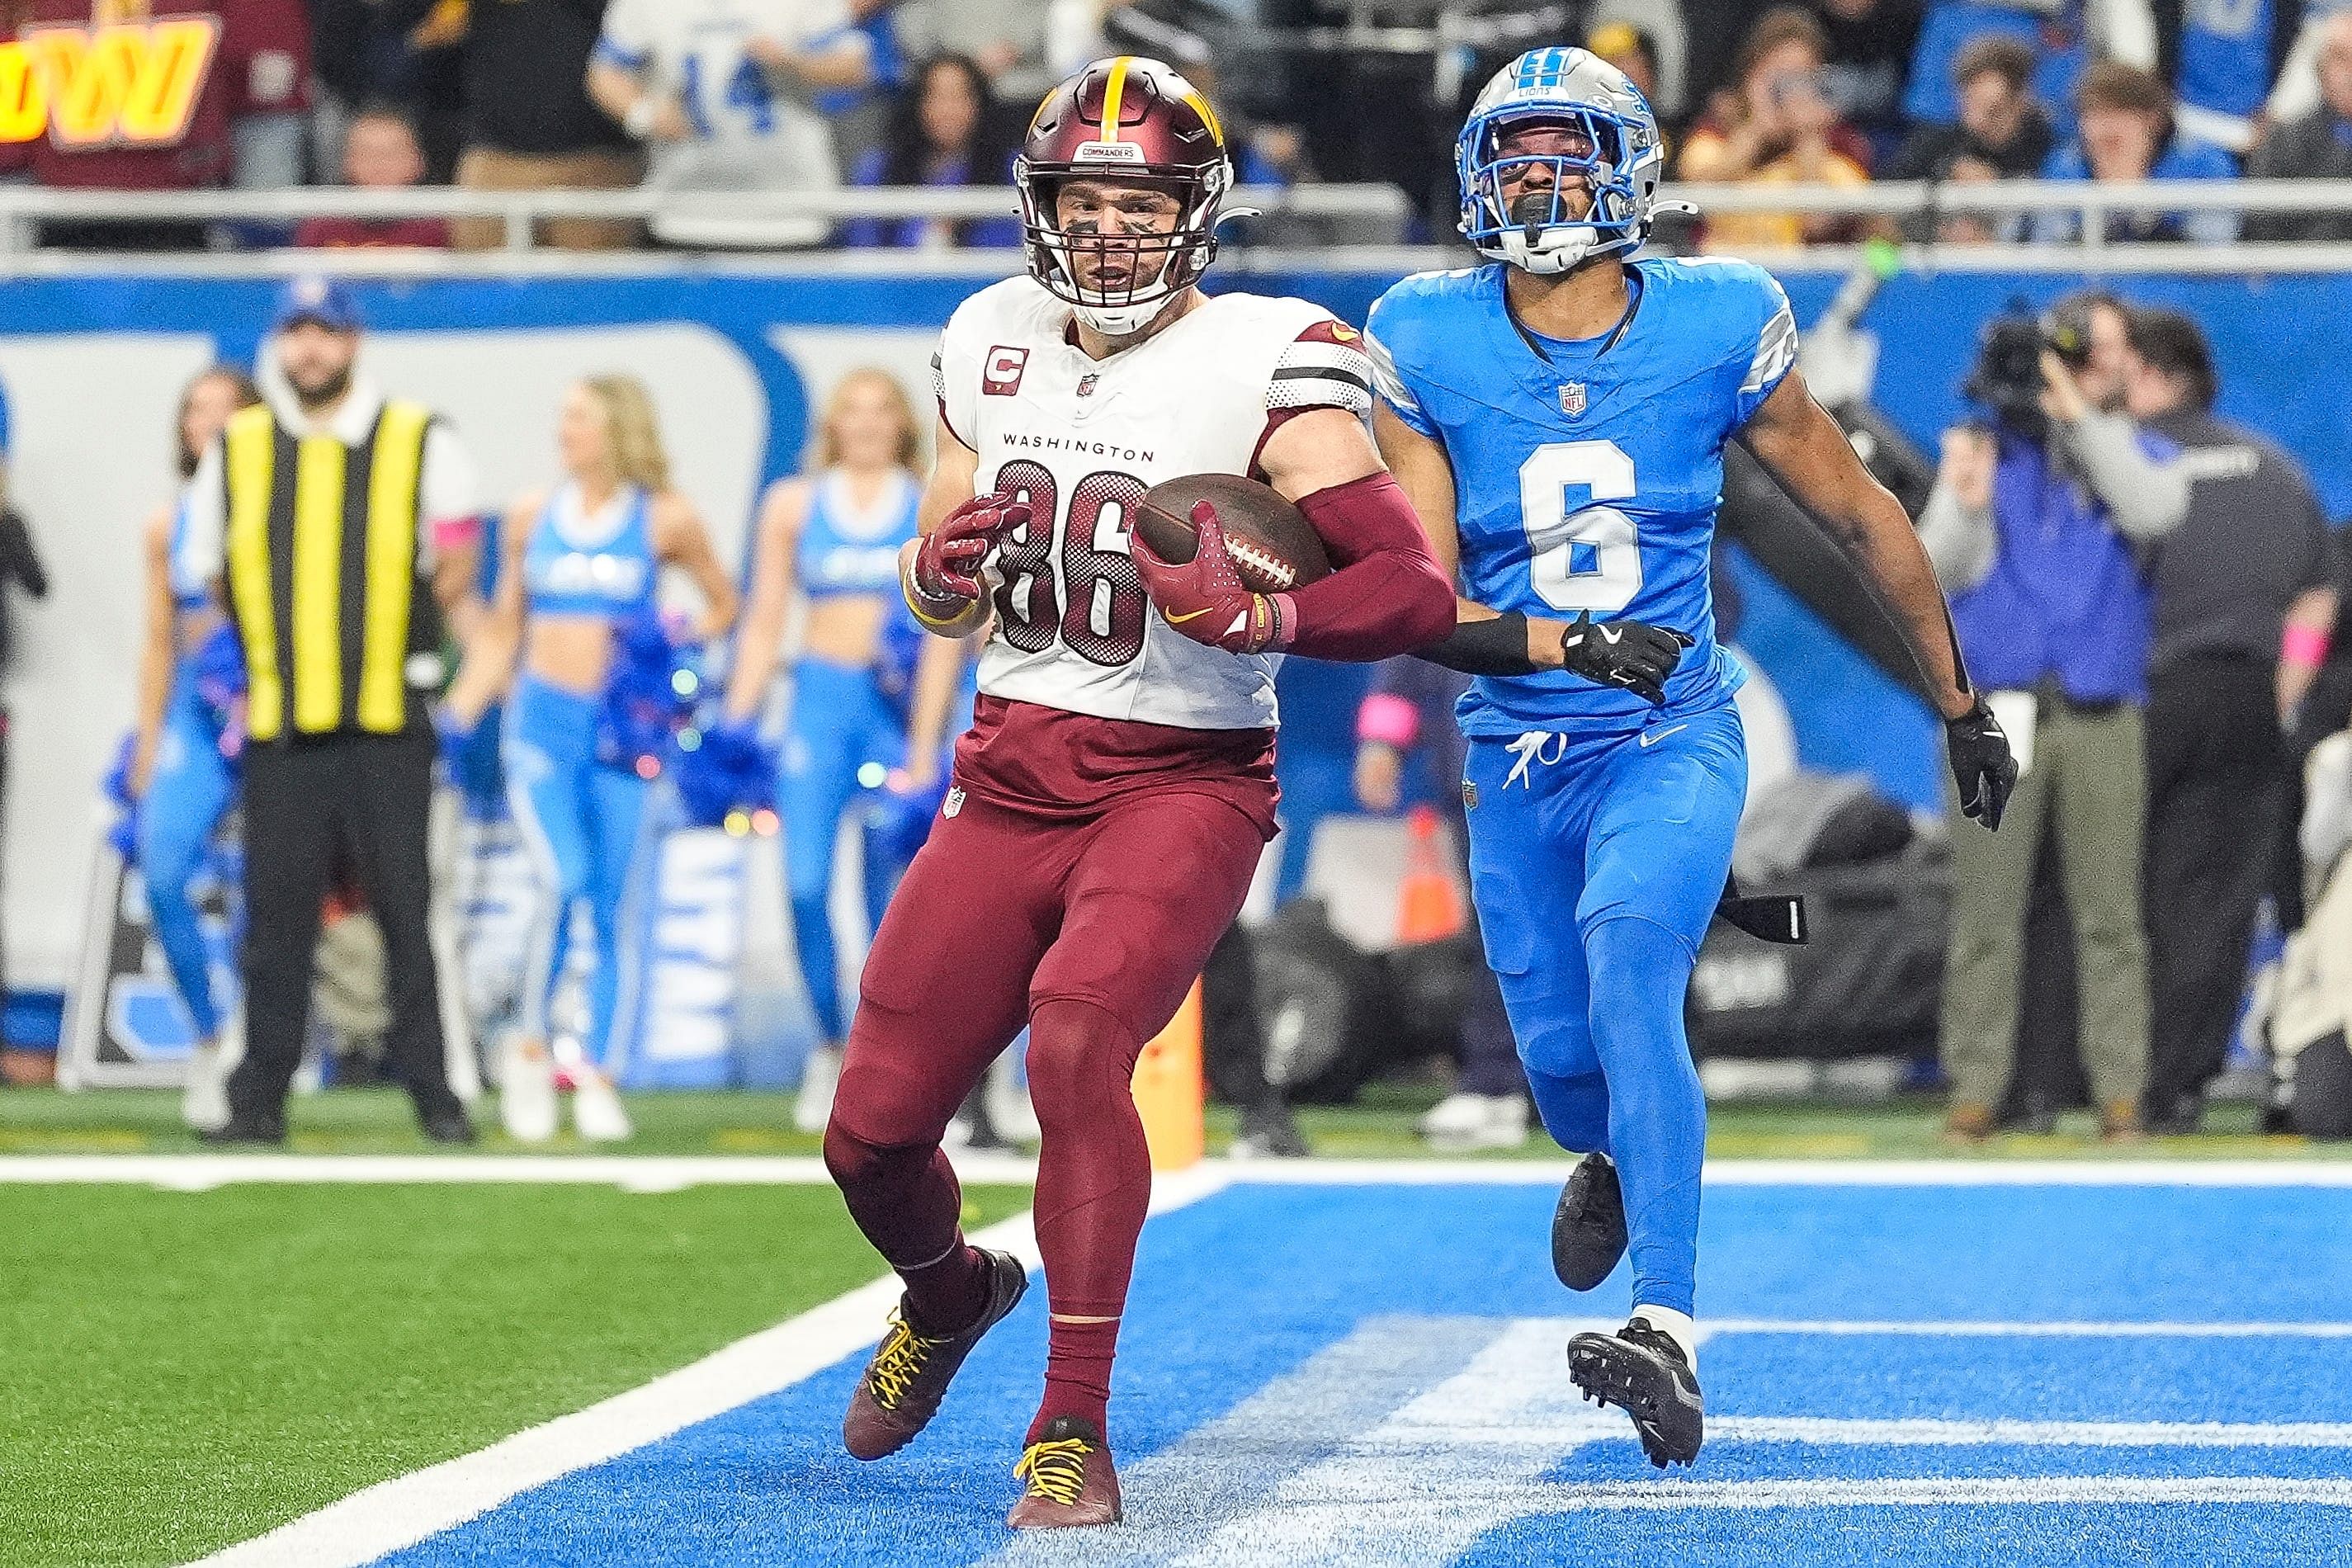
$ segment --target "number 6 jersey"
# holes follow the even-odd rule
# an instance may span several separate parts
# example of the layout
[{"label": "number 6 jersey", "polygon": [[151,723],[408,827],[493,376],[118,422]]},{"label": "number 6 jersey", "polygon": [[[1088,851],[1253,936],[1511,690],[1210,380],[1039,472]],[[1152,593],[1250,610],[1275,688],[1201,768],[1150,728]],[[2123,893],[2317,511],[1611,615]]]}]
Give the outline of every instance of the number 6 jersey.
[{"label": "number 6 jersey", "polygon": [[1265,731],[1278,721],[1273,679],[1279,657],[1242,657],[1195,643],[1169,627],[1153,609],[1129,552],[1132,509],[1149,488],[1167,479],[1205,472],[1251,476],[1266,435],[1289,413],[1322,405],[1368,413],[1372,374],[1359,335],[1307,301],[1231,293],[1213,296],[1140,343],[1097,362],[1076,346],[1070,309],[1025,275],[989,287],[965,302],[947,324],[934,367],[941,416],[950,432],[979,455],[975,490],[1026,500],[1033,521],[1005,538],[987,564],[996,618],[979,668],[984,695],[1097,717],[1202,731]]},{"label": "number 6 jersey", "polygon": [[[1524,329],[1506,309],[1503,265],[1411,277],[1393,286],[1371,310],[1366,333],[1381,397],[1406,426],[1443,445],[1454,469],[1463,594],[1489,607],[1555,619],[1634,619],[1684,632],[1696,640],[1667,686],[1667,710],[1693,710],[1726,700],[1744,677],[1716,641],[1708,571],[1725,443],[1754,414],[1795,363],[1797,332],[1782,289],[1763,269],[1740,261],[1646,259],[1628,266],[1629,314],[1605,335],[1574,342],[1541,337]],[[1460,708],[1465,733],[1506,736],[1575,723],[1585,731],[1638,728],[1655,713],[1639,696],[1563,671],[1478,680]]]}]

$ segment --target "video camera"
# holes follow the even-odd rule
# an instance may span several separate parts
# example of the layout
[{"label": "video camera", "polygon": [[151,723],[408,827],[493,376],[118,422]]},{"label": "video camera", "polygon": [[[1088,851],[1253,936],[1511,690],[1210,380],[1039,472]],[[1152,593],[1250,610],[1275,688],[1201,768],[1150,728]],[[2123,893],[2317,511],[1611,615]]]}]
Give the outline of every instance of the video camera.
[{"label": "video camera", "polygon": [[1981,337],[1977,362],[1961,386],[1962,395],[1986,408],[1998,424],[2036,443],[2047,437],[2048,419],[2041,405],[2045,385],[2041,359],[2045,351],[2054,354],[2071,370],[2082,370],[2091,357],[2088,324],[2071,310],[2039,319],[2022,300],[2015,300],[1988,324]]}]

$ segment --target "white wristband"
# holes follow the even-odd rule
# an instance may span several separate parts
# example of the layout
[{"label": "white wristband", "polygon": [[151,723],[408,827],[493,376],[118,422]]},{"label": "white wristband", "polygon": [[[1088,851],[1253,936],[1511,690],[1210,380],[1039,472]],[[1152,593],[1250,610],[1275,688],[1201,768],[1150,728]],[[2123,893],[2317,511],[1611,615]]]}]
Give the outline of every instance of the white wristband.
[{"label": "white wristband", "polygon": [[635,140],[644,141],[652,137],[660,109],[659,101],[652,92],[646,92],[629,107],[621,122],[625,132]]}]

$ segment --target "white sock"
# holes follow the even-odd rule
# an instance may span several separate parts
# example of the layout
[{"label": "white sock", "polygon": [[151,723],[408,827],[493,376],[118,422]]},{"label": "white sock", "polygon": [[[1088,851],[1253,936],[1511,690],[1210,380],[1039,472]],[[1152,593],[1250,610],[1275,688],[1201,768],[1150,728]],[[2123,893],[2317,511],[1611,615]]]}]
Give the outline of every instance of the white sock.
[{"label": "white sock", "polygon": [[1696,1366],[1696,1327],[1694,1319],[1689,1315],[1674,1310],[1654,1306],[1636,1304],[1631,1315],[1633,1320],[1645,1322],[1652,1328],[1669,1336],[1680,1349],[1695,1373]]}]

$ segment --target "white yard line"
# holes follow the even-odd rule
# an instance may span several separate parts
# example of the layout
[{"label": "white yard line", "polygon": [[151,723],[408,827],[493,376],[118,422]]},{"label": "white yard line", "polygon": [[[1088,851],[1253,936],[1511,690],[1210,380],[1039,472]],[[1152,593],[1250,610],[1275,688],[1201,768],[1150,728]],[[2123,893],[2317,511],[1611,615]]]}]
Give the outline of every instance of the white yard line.
[{"label": "white yard line", "polygon": [[[818,1185],[830,1180],[820,1159],[812,1156],[510,1155],[320,1155],[258,1153],[150,1155],[0,1155],[0,1185],[122,1184],[197,1192],[236,1184],[484,1184],[612,1185],[630,1191],[664,1192],[698,1185]],[[2352,1187],[2352,1161],[1873,1161],[1714,1160],[1706,1166],[1705,1181],[1717,1186],[1929,1187],[2049,1186]],[[1202,1165],[1226,1185],[1558,1185],[1574,1167],[1570,1161],[1318,1160],[1301,1161],[1208,1161]],[[961,1179],[977,1184],[1034,1183],[1035,1161],[1010,1154],[953,1155]]]},{"label": "white yard line", "polygon": [[1601,1484],[1552,1484],[1534,1489],[1532,1512],[1625,1510],[1713,1510],[1897,1506],[1918,1507],[2009,1505],[2042,1506],[2190,1503],[2352,1508],[2352,1481],[2330,1479],[2221,1477],[2081,1477],[1903,1479],[1849,1480],[1777,1479],[1732,1482],[1640,1481]]},{"label": "white yard line", "polygon": [[[1625,1416],[1580,1403],[1558,1347],[1585,1321],[1549,1318],[1509,1321],[1451,1318],[1375,1318],[1221,1418],[1132,1467],[1126,1484],[1131,1530],[1097,1542],[1024,1537],[988,1559],[987,1568],[1443,1568],[1487,1533],[1522,1521],[1592,1510],[2197,1502],[2352,1506],[2352,1480],[2269,1476],[1775,1479],[1727,1482],[1632,1478],[1600,1484],[1547,1479],[1582,1445],[1633,1441]],[[1982,1447],[2192,1449],[2330,1449],[2352,1447],[2352,1423],[2247,1424],[1727,1416],[1709,1419],[1708,1444],[1844,1446],[1875,1448]],[[1723,1321],[1709,1335],[1825,1330],[1969,1334],[1975,1324],[1834,1324]]]},{"label": "white yard line", "polygon": [[[524,1490],[619,1456],[797,1383],[876,1343],[899,1288],[887,1276],[633,1390],[501,1440],[482,1450],[383,1482],[203,1560],[197,1568],[354,1568],[469,1521]],[[1152,1212],[1166,1212],[1205,1197],[1224,1184],[1222,1172],[1203,1169],[1156,1181]],[[1041,1266],[1029,1216],[1025,1213],[974,1234],[972,1242],[1013,1252],[1033,1270]]]}]

